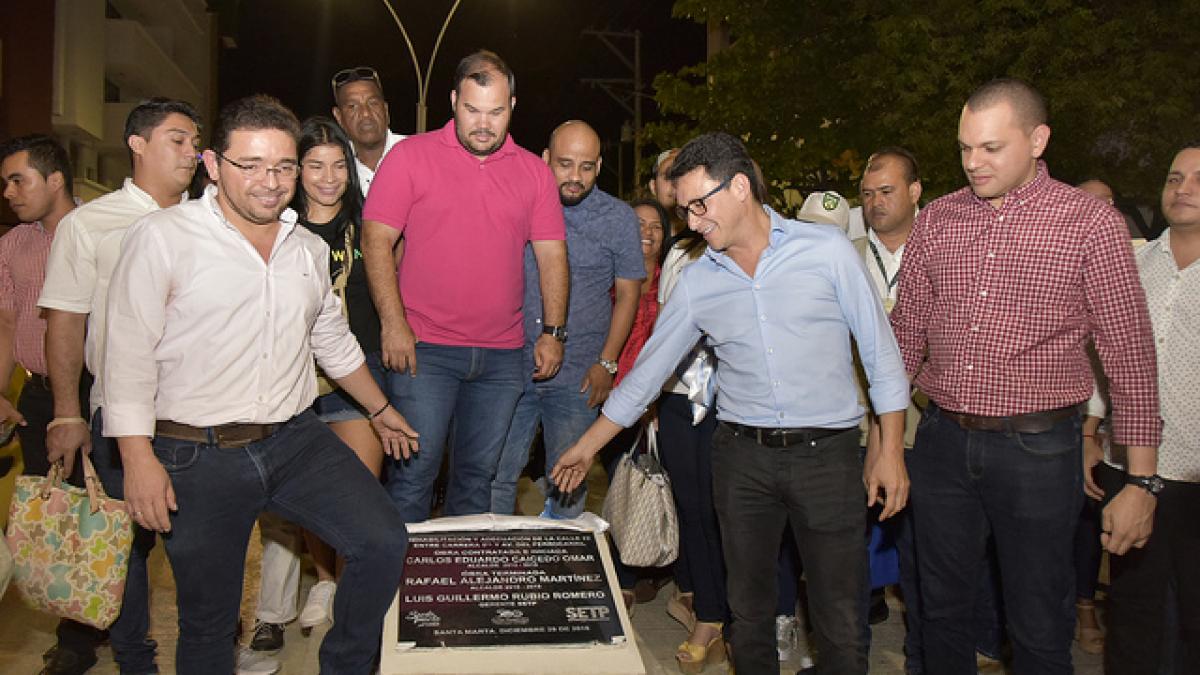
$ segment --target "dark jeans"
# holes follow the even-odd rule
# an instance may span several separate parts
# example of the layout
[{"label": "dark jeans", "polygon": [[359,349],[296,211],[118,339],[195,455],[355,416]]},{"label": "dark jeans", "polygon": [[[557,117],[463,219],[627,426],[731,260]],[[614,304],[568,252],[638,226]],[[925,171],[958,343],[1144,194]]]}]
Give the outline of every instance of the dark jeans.
[{"label": "dark jeans", "polygon": [[247,544],[253,524],[260,513],[268,510],[314,533],[337,550],[346,562],[333,605],[334,621],[321,646],[319,660],[321,673],[370,674],[379,650],[383,618],[399,586],[407,540],[403,521],[377,480],[349,448],[310,409],[294,417],[272,436],[239,449],[160,437],[154,438],[154,452],[171,478],[179,509],[171,515],[172,531],[162,537],[175,574],[180,625],[176,664],[179,674],[233,673],[235,640]]},{"label": "dark jeans", "polygon": [[[904,618],[906,630],[904,643],[905,671],[908,675],[920,675],[927,671],[924,666],[921,613],[921,588],[916,559],[916,546],[912,508],[907,508],[884,523],[884,528],[890,528],[896,543],[900,577],[899,583],[904,600],[905,611]],[[990,546],[977,581],[971,630],[974,636],[975,651],[999,660],[1004,639],[1002,613],[998,602],[1000,594],[997,565],[994,546]]]},{"label": "dark jeans", "polygon": [[691,405],[684,396],[663,396],[659,409],[660,437],[659,450],[661,460],[671,482],[679,522],[681,551],[687,551],[676,563],[676,568],[686,566],[694,594],[693,605],[698,622],[724,622],[728,620],[725,558],[722,552],[722,527],[719,523],[713,491],[714,464],[712,438],[716,423],[714,413],[710,412],[699,425],[692,426]]},{"label": "dark jeans", "polygon": [[[1187,656],[1179,661],[1192,670],[1183,672],[1200,672],[1200,579],[1196,572],[1196,564],[1200,557],[1200,484],[1168,480],[1157,500],[1152,533],[1146,545],[1140,549],[1133,548],[1123,556],[1110,556],[1110,586],[1107,619],[1108,630],[1105,647],[1105,671],[1111,675],[1158,674],[1165,645],[1178,640]],[[1110,500],[1124,487],[1124,473],[1102,463],[1095,470],[1095,476]],[[1168,612],[1163,609],[1171,597],[1169,590],[1173,587],[1179,635],[1167,635],[1164,625]]]},{"label": "dark jeans", "polygon": [[714,500],[720,521],[728,578],[728,597],[733,616],[733,655],[737,672],[754,674],[779,672],[774,632],[777,586],[776,566],[783,530],[790,521],[808,577],[809,607],[819,659],[817,672],[847,675],[867,673],[867,646],[864,640],[868,578],[867,552],[863,526],[866,509],[857,428],[804,445],[785,448],[770,448],[734,434],[726,425],[719,425],[714,437],[712,461]]},{"label": "dark jeans", "polygon": [[[16,427],[22,450],[23,475],[45,476],[49,470],[46,446],[46,426],[54,417],[54,405],[51,391],[39,377],[28,380],[23,387],[16,408],[26,418],[26,425]],[[80,654],[92,654],[104,638],[104,631],[70,619],[62,619],[56,629],[58,647]],[[67,482],[82,488],[81,459],[77,460]],[[85,375],[85,385],[81,393],[85,408],[91,379]]]},{"label": "dark jeans", "polygon": [[450,473],[443,515],[471,515],[489,512],[491,504],[492,481],[496,473],[501,451],[524,383],[532,374],[524,371],[522,349],[491,349],[418,343],[416,347],[417,375],[389,371],[388,380],[390,401],[419,434],[420,451],[407,460],[387,462],[386,487],[406,523],[429,519],[435,481],[440,469],[447,440],[451,438]]},{"label": "dark jeans", "polygon": [[1063,419],[1047,432],[1034,434],[964,430],[932,403],[923,413],[914,448],[907,453],[921,590],[924,663],[927,672],[948,675],[976,673],[972,628],[977,586],[985,559],[989,532],[994,536],[1016,672],[1024,674],[1072,673],[1071,652],[1074,622],[1073,538],[1083,497],[1081,467],[1081,420],[1077,415]]},{"label": "dark jeans", "polygon": [[[156,542],[156,534],[133,524],[134,536],[121,611],[116,620],[108,629],[114,657],[123,675],[157,673],[158,669],[155,663],[157,643],[149,638],[149,590],[147,560]],[[116,440],[102,435],[102,409],[98,409],[92,419],[92,460],[105,491],[111,497],[124,500],[124,472]]]},{"label": "dark jeans", "polygon": [[1092,600],[1095,596],[1102,555],[1102,549],[1100,541],[1101,529],[1101,510],[1099,502],[1086,497],[1080,512],[1075,534],[1074,559],[1076,578],[1076,595],[1077,599]]}]

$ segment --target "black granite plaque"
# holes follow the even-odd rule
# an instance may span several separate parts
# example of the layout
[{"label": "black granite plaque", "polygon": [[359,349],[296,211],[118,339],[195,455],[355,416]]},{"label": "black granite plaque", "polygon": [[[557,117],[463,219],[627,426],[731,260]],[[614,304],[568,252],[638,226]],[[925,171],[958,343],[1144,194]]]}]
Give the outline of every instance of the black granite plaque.
[{"label": "black granite plaque", "polygon": [[606,644],[623,641],[624,635],[594,534],[571,530],[519,530],[422,533],[411,534],[400,593],[399,643],[423,647],[444,647],[590,643]]}]

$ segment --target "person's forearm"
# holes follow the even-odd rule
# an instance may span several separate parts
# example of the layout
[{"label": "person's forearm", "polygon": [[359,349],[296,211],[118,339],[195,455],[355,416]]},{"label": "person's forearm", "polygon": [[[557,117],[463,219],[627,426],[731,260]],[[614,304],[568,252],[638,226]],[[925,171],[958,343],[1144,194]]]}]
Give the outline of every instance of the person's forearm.
[{"label": "person's forearm", "polygon": [[635,280],[617,279],[615,287],[616,297],[608,333],[600,353],[600,358],[614,361],[619,358],[630,333],[636,316],[640,294],[640,282]]},{"label": "person's forearm", "polygon": [[120,452],[123,463],[127,465],[142,461],[150,460],[157,461],[150,438],[145,436],[127,436],[117,438],[118,448]]},{"label": "person's forearm", "polygon": [[885,413],[878,416],[878,424],[880,436],[880,449],[884,451],[903,451],[904,445],[904,429],[906,412],[902,410]]},{"label": "person's forearm", "polygon": [[366,410],[369,414],[373,414],[385,407],[388,402],[387,396],[380,390],[365,363],[345,377],[336,379],[337,384]]},{"label": "person's forearm", "polygon": [[625,428],[600,413],[595,421],[579,439],[576,444],[588,452],[593,457],[611,441],[611,440]]},{"label": "person's forearm", "polygon": [[1126,468],[1128,474],[1138,476],[1147,476],[1157,474],[1157,448],[1146,446],[1129,446],[1127,449],[1127,461]]},{"label": "person's forearm", "polygon": [[382,324],[385,328],[407,325],[403,304],[399,291],[393,255],[393,248],[399,236],[389,226],[368,220],[364,225],[362,240],[364,260],[370,294],[375,305]]},{"label": "person's forearm", "polygon": [[79,385],[84,363],[84,349],[87,315],[51,309],[47,309],[46,355],[53,396],[55,418],[61,418],[81,416],[86,403],[79,400]]},{"label": "person's forearm", "polygon": [[569,293],[569,271],[565,241],[536,241],[532,244],[539,274],[539,283],[543,301],[542,314],[543,325],[562,326],[566,322]]},{"label": "person's forearm", "polygon": [[1095,436],[1102,421],[1102,418],[1094,416],[1088,415],[1084,417],[1082,425],[1082,432],[1084,436]]},{"label": "person's forearm", "polygon": [[14,344],[15,326],[15,316],[13,312],[7,311],[0,311],[0,379],[0,396],[7,392],[15,364]]}]

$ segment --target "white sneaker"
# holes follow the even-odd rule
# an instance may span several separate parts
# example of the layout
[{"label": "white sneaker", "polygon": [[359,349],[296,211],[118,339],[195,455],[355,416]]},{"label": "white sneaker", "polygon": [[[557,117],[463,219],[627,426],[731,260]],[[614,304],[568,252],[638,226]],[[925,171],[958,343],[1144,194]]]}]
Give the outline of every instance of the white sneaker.
[{"label": "white sneaker", "polygon": [[332,604],[337,584],[333,581],[319,581],[310,588],[305,605],[299,616],[298,621],[303,635],[308,636],[314,627],[321,625],[332,620]]},{"label": "white sneaker", "polygon": [[262,652],[253,651],[245,647],[238,646],[236,653],[236,675],[273,675],[281,670],[280,661]]},{"label": "white sneaker", "polygon": [[797,636],[797,622],[795,616],[779,615],[776,617],[775,632],[777,645],[778,659],[781,662],[789,661],[792,657],[795,651]]}]

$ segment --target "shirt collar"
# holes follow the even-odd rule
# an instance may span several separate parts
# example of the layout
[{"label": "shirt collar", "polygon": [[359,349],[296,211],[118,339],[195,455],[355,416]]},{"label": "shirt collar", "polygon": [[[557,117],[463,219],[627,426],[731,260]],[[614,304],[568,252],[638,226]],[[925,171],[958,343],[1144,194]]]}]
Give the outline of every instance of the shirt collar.
[{"label": "shirt collar", "polygon": [[[1014,204],[1018,206],[1023,205],[1025,201],[1035,198],[1043,194],[1048,188],[1050,181],[1047,163],[1043,160],[1037,160],[1035,176],[1031,181],[1008,192],[1005,196],[1001,209],[1011,208]],[[968,187],[970,193],[978,203],[986,205],[993,209],[989,200],[978,196]]]},{"label": "shirt collar", "polygon": [[901,256],[907,243],[901,244],[893,253],[878,237],[874,230],[868,227],[867,234],[868,241],[874,245],[881,257],[886,257],[893,259]]},{"label": "shirt collar", "polygon": [[[147,208],[156,210],[160,207],[151,195],[135,183],[131,177],[125,177],[122,190],[126,191],[128,195],[142,206]],[[180,203],[190,200],[186,191],[182,193]],[[203,167],[198,167],[198,170],[203,170]]]},{"label": "shirt collar", "polygon": [[[214,215],[221,224],[230,229],[236,229],[226,217],[217,200],[217,187],[214,183],[206,187],[201,200]],[[291,233],[298,221],[298,215],[292,208],[288,207],[281,214],[279,218],[283,233],[285,236]]]},{"label": "shirt collar", "polygon": [[[385,148],[380,160],[382,163],[382,158],[386,156],[397,143],[406,137],[393,132],[387,128],[385,139]],[[355,144],[351,143],[351,149],[355,160],[359,165],[366,166],[360,159]]]},{"label": "shirt collar", "polygon": [[[763,254],[765,256],[770,256],[774,250],[781,244],[788,234],[786,225],[789,221],[765,203],[762,207],[770,218],[770,229],[768,245]],[[725,253],[715,250],[710,246],[706,248],[705,254],[717,264],[734,269],[740,269]]]}]

